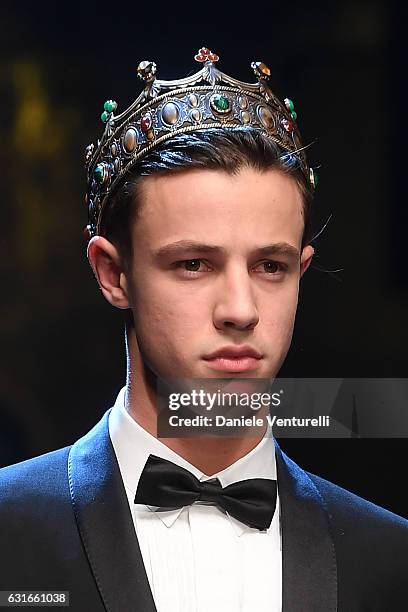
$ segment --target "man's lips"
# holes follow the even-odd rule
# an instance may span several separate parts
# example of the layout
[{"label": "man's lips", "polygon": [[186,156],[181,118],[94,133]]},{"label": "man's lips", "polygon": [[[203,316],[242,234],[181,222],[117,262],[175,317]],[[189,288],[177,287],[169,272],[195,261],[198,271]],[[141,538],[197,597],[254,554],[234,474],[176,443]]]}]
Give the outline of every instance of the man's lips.
[{"label": "man's lips", "polygon": [[232,372],[239,372],[247,370],[252,370],[257,368],[262,357],[262,355],[255,349],[247,345],[241,346],[231,346],[223,347],[204,357],[210,367],[217,370],[226,370]]},{"label": "man's lips", "polygon": [[245,357],[250,357],[256,359],[261,359],[262,355],[259,351],[248,345],[229,345],[221,348],[203,357],[206,360],[210,360],[218,358],[237,359]]}]

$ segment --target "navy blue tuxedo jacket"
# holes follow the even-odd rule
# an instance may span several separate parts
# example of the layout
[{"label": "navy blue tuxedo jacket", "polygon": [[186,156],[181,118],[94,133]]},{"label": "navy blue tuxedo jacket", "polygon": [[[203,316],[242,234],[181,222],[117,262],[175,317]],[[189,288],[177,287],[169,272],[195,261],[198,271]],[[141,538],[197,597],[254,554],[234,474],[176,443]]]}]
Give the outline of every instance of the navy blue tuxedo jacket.
[{"label": "navy blue tuxedo jacket", "polygon": [[[116,457],[108,434],[108,410],[95,427],[73,445],[0,470],[0,590],[64,590],[70,592],[70,610],[77,612],[155,612],[155,607],[142,559]],[[283,569],[283,612],[365,612],[372,611],[395,612],[408,610],[408,521],[368,502],[335,485],[304,471],[288,458],[277,446],[278,481],[281,509]]]}]

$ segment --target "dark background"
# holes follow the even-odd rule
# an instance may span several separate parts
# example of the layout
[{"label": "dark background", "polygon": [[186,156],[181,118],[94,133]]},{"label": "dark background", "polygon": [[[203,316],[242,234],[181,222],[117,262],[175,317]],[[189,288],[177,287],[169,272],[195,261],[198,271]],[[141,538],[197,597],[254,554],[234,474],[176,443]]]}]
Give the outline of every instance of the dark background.
[{"label": "dark background", "polygon": [[[83,151],[103,131],[99,117],[105,99],[114,98],[123,111],[141,90],[135,67],[143,58],[157,61],[159,78],[179,78],[199,69],[192,57],[203,44],[220,55],[219,68],[239,78],[252,81],[251,60],[264,60],[272,70],[271,85],[278,97],[294,99],[304,143],[316,141],[309,151],[310,164],[317,166],[320,180],[314,209],[316,232],[331,215],[330,222],[316,244],[315,263],[303,280],[293,344],[282,372],[285,376],[344,377],[408,377],[407,348],[408,277],[405,250],[408,217],[405,190],[406,155],[404,15],[398,1],[347,1],[339,3],[288,2],[246,3],[81,3],[2,4],[0,43],[1,230],[0,255],[1,274],[0,465],[6,465],[71,443],[87,431],[113,402],[125,380],[124,335],[121,315],[103,300],[88,265],[82,231],[86,221]],[[407,439],[282,440],[282,446],[304,467],[398,513],[408,516],[408,500],[405,496]]]}]

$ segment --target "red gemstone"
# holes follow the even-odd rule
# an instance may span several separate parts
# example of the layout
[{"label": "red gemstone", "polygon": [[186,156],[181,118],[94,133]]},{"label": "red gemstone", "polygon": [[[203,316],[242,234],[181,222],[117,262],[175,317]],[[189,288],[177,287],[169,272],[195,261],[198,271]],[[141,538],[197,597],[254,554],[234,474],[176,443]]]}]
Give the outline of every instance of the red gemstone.
[{"label": "red gemstone", "polygon": [[208,56],[208,60],[213,61],[211,62],[215,62],[219,60],[219,56],[215,55],[217,54],[209,54]]},{"label": "red gemstone", "polygon": [[207,57],[202,55],[195,55],[195,60],[199,62],[203,62],[206,61]]},{"label": "red gemstone", "polygon": [[283,119],[282,120],[282,124],[284,128],[287,132],[292,132],[294,129],[294,125],[293,121],[285,118]]},{"label": "red gemstone", "polygon": [[151,116],[148,114],[146,115],[144,115],[141,120],[141,130],[145,133],[149,130],[152,124]]},{"label": "red gemstone", "polygon": [[211,53],[211,51],[207,48],[204,47],[200,49],[199,52],[201,54],[207,55]]}]

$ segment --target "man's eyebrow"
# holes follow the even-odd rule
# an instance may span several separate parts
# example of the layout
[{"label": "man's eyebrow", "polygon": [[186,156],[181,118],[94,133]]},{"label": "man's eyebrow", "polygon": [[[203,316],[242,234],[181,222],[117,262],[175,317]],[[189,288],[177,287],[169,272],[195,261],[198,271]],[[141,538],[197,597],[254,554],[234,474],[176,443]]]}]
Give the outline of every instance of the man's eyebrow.
[{"label": "man's eyebrow", "polygon": [[264,256],[269,255],[281,255],[286,256],[293,259],[300,259],[300,254],[298,249],[288,243],[282,242],[279,243],[267,245],[256,250],[257,253]]},{"label": "man's eyebrow", "polygon": [[214,245],[211,245],[195,241],[185,240],[181,240],[176,242],[166,245],[154,251],[153,255],[158,258],[166,256],[173,256],[184,251],[191,251],[205,253],[225,253],[225,248]]},{"label": "man's eyebrow", "polygon": [[[195,253],[212,254],[225,254],[227,250],[223,247],[189,240],[181,240],[163,246],[153,252],[154,258],[160,258],[168,256],[175,256],[180,255],[186,251],[194,251]],[[286,256],[293,259],[300,259],[300,254],[297,248],[285,242],[281,242],[260,247],[253,250],[253,254],[260,256],[277,255]]]}]

